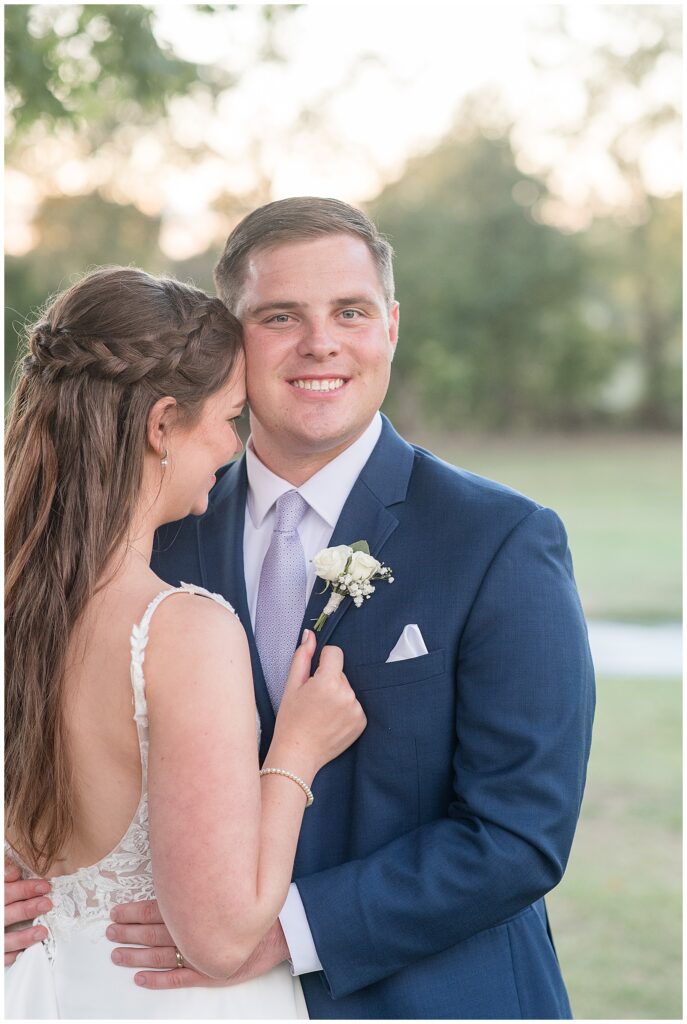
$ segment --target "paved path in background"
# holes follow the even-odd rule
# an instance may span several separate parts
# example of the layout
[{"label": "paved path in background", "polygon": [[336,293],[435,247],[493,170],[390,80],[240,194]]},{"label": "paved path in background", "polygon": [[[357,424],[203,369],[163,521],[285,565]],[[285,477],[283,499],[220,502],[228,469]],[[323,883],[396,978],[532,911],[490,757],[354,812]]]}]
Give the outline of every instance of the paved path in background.
[{"label": "paved path in background", "polygon": [[665,677],[682,676],[682,629],[680,624],[642,625],[597,621],[590,621],[588,625],[591,650],[596,670],[599,675],[619,675]]}]

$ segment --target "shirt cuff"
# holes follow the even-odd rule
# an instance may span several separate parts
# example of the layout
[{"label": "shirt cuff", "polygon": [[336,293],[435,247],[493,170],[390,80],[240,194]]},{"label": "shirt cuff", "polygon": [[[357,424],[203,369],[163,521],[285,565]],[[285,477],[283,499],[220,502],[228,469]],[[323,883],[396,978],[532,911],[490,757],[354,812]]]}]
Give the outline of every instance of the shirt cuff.
[{"label": "shirt cuff", "polygon": [[296,883],[291,883],[283,908],[279,915],[280,922],[289,951],[291,966],[291,973],[295,976],[324,969],[319,960],[303,904]]}]

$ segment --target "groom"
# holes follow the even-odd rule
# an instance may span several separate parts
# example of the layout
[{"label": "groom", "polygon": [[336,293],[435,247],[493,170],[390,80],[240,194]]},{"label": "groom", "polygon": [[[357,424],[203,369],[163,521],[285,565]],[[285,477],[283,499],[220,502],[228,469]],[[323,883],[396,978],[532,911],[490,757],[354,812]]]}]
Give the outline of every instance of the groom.
[{"label": "groom", "polygon": [[[364,708],[369,726],[356,744],[317,774],[313,805],[305,815],[289,898],[275,926],[242,971],[241,978],[257,975],[288,958],[301,978],[311,1018],[566,1018],[572,1016],[550,934],[543,896],[560,881],[569,854],[583,791],[594,702],[592,667],[564,529],[555,513],[505,487],[455,468],[404,441],[378,411],[386,393],[398,331],[390,248],[363,213],[335,200],[300,198],[271,203],[247,216],[230,235],[215,273],[218,294],[244,324],[251,434],[245,457],[225,470],[212,493],[208,512],[161,531],[153,568],[170,583],[195,582],[223,595],[235,606],[249,634],[264,756],[271,740],[279,697],[279,642],[291,653],[299,631],[318,617],[325,603],[310,562],[321,548],[366,540],[372,555],[393,569],[394,584],[380,583],[360,608],[346,598],[320,632],[318,647],[330,642],[343,648],[346,673]],[[140,967],[173,966],[174,950],[153,904],[120,907],[110,934],[115,942],[156,944],[157,949],[118,949],[119,962]],[[144,973],[151,988],[198,983],[200,977],[184,969]]]}]

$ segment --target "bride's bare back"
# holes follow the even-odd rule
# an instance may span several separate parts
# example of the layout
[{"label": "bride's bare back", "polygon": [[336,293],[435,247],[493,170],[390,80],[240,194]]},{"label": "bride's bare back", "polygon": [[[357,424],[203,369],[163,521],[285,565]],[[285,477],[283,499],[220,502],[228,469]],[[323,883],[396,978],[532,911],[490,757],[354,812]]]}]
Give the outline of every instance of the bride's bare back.
[{"label": "bride's bare back", "polygon": [[[98,861],[114,848],[126,831],[135,813],[141,795],[141,770],[138,739],[134,721],[130,672],[130,638],[133,625],[140,621],[149,603],[167,585],[143,565],[107,585],[91,599],[70,642],[64,692],[67,735],[74,775],[74,829],[60,858],[51,865],[49,875],[67,874]],[[154,619],[150,631],[155,631]]]}]

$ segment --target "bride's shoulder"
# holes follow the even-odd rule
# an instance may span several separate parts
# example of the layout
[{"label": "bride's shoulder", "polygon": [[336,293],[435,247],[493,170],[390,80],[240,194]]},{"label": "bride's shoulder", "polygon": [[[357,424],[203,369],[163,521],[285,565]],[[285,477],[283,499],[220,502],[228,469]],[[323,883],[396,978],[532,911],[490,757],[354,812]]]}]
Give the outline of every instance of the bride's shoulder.
[{"label": "bride's shoulder", "polygon": [[196,642],[202,638],[207,640],[229,638],[245,635],[243,628],[231,606],[199,588],[183,587],[161,593],[159,603],[150,621],[150,630],[151,638],[162,632],[176,643],[182,643],[190,638]]},{"label": "bride's shoulder", "polygon": [[231,607],[202,591],[180,588],[161,597],[150,619],[146,649],[146,676],[161,674],[168,676],[186,675],[191,671],[197,676],[201,668],[212,671],[214,667],[250,657],[245,632]]}]

